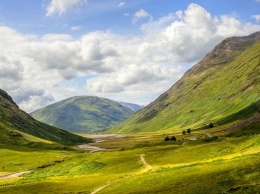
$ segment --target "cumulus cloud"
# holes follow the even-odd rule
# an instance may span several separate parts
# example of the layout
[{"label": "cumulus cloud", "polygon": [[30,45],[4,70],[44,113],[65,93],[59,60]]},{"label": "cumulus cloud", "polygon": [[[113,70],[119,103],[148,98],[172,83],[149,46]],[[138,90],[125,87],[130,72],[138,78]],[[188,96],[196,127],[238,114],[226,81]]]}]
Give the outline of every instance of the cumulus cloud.
[{"label": "cumulus cloud", "polygon": [[87,0],[51,0],[51,1],[47,7],[47,11],[46,16],[51,16],[56,14],[60,15],[65,14],[68,10],[77,5],[79,5],[87,2],[85,1]]},{"label": "cumulus cloud", "polygon": [[136,24],[139,20],[141,20],[145,18],[148,18],[150,22],[151,20],[152,22],[153,17],[146,11],[144,9],[140,9],[140,10],[136,12],[133,16],[132,21],[132,23]]},{"label": "cumulus cloud", "polygon": [[[260,15],[252,15],[251,17],[257,21],[258,22],[260,22]],[[259,1],[260,3],[260,0]]]},{"label": "cumulus cloud", "polygon": [[72,26],[71,29],[73,31],[77,31],[83,28],[81,27],[83,26]]},{"label": "cumulus cloud", "polygon": [[119,2],[118,7],[124,7],[125,6],[125,2]]},{"label": "cumulus cloud", "polygon": [[97,92],[102,92],[111,93],[124,91],[124,88],[135,85],[139,85],[156,82],[159,82],[167,80],[170,81],[177,78],[173,76],[179,74],[182,67],[162,66],[154,64],[130,64],[121,67],[118,71],[114,72],[98,77],[92,79],[87,82],[87,87],[91,89],[92,91]]},{"label": "cumulus cloud", "polygon": [[[95,95],[138,103],[148,103],[170,87],[183,73],[186,69],[206,55],[214,46],[227,37],[234,36],[247,35],[260,30],[260,25],[255,25],[248,23],[243,23],[233,16],[214,16],[202,7],[196,4],[192,4],[185,10],[181,10],[158,19],[146,23],[141,26],[143,34],[138,36],[119,35],[109,31],[99,31],[88,33],[77,39],[73,39],[69,34],[48,34],[41,36],[24,35],[6,26],[0,26],[0,69],[0,87],[9,92],[24,110],[30,112],[47,104],[76,94]],[[76,84],[77,77],[84,77],[78,89],[67,87],[66,83]],[[141,12],[135,15],[141,18],[146,18],[149,13]]]}]

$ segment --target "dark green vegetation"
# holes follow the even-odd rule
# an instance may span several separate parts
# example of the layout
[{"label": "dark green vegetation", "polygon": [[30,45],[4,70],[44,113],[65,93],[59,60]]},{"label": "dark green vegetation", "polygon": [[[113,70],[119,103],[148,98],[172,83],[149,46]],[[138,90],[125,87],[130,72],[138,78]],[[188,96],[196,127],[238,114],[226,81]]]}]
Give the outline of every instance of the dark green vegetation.
[{"label": "dark green vegetation", "polygon": [[258,32],[246,37],[234,37],[225,40],[217,46],[201,61],[191,69],[185,73],[183,77],[177,82],[166,92],[159,97],[159,98],[124,122],[111,130],[112,133],[119,132],[146,132],[168,130],[175,130],[191,128],[198,128],[202,127],[206,124],[212,122],[217,125],[221,125],[239,120],[248,118],[260,112],[260,41],[260,32]]},{"label": "dark green vegetation", "polygon": [[[88,143],[89,140],[80,136],[75,135],[68,132],[48,125],[37,121],[23,111],[19,109],[19,108],[14,102],[10,96],[4,91],[0,89],[0,137],[1,141],[0,142],[0,146],[6,145],[13,146],[18,146],[22,145],[32,147],[36,147],[47,142],[46,140],[51,141],[49,142],[54,142],[65,145],[73,145],[83,143]],[[40,143],[34,143],[36,142],[42,142]]]},{"label": "dark green vegetation", "polygon": [[58,102],[36,111],[31,114],[34,118],[45,123],[73,132],[90,132],[107,129],[127,119],[131,115],[133,114],[133,111],[125,107],[114,101],[109,100],[104,98],[83,96],[77,96],[79,97],[74,97]]}]

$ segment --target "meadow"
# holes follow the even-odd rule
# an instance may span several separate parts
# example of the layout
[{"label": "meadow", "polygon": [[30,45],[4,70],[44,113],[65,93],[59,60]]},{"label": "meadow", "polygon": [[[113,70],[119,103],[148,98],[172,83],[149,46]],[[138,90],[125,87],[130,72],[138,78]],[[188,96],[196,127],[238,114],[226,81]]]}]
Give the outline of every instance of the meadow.
[{"label": "meadow", "polygon": [[[0,176],[28,170],[33,170],[30,174],[25,174],[21,177],[6,179],[0,179],[0,193],[105,193],[224,193],[260,193],[260,135],[251,131],[259,131],[259,124],[255,124],[244,129],[250,128],[249,133],[244,132],[240,134],[231,132],[225,132],[223,126],[210,129],[193,130],[191,134],[182,135],[181,132],[169,133],[162,133],[124,134],[112,136],[97,137],[95,145],[104,148],[108,150],[98,152],[90,153],[86,150],[80,150],[76,148],[69,150],[49,150],[41,148],[22,148],[14,150],[8,149],[2,147],[0,151]],[[165,136],[173,136],[177,137],[177,141],[164,141]],[[188,140],[192,137],[196,137],[195,141]]]}]

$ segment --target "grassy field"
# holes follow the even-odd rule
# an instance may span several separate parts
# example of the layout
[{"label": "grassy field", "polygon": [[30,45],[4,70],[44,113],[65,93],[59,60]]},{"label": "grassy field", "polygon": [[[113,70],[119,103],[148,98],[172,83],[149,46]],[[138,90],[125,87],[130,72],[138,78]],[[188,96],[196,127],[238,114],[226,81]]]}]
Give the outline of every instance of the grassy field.
[{"label": "grassy field", "polygon": [[[181,132],[168,134],[159,133],[120,135],[96,138],[100,141],[94,145],[109,149],[109,150],[91,153],[83,150],[69,151],[57,150],[27,149],[13,150],[1,148],[0,153],[0,176],[28,170],[32,168],[33,172],[26,174],[21,177],[0,180],[0,193],[105,193],[200,193],[260,193],[260,135],[256,133],[251,133],[259,131],[259,123],[256,122],[236,132],[224,131],[223,126],[210,129],[193,131],[188,135],[182,135]],[[163,141],[166,136],[171,137],[173,135],[180,141]],[[150,167],[148,168],[141,160],[141,155],[143,155],[145,161]],[[187,140],[192,137],[196,137],[195,141]],[[249,133],[242,132],[250,128]]]}]

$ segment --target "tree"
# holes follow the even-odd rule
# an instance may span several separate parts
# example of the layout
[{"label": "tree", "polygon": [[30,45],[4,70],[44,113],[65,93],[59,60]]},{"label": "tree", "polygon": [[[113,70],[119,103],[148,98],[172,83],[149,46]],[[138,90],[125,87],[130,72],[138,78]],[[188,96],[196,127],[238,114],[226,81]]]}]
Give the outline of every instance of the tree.
[{"label": "tree", "polygon": [[187,129],[187,133],[190,134],[191,133],[191,129],[189,129],[191,128]]},{"label": "tree", "polygon": [[168,137],[169,136],[165,137],[164,141],[169,141],[171,139]]},{"label": "tree", "polygon": [[208,126],[209,128],[213,128],[214,126],[215,125],[211,122]]},{"label": "tree", "polygon": [[173,135],[170,139],[170,140],[177,141],[176,137],[174,136]]},{"label": "tree", "polygon": [[183,130],[182,133],[184,136],[186,134],[186,130]]}]

